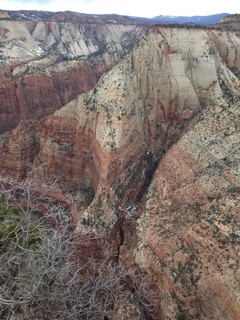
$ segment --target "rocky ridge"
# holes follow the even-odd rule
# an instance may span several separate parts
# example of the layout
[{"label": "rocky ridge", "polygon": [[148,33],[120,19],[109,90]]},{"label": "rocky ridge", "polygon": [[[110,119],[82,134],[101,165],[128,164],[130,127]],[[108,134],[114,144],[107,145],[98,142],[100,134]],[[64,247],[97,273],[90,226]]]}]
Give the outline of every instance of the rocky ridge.
[{"label": "rocky ridge", "polygon": [[240,15],[238,14],[231,14],[233,15],[229,15],[227,16],[222,18],[219,22],[220,23],[227,23],[225,24],[235,22],[239,23],[240,21]]},{"label": "rocky ridge", "polygon": [[[229,45],[229,39],[239,41],[235,35],[221,35],[224,40],[220,43],[217,31],[188,30],[153,27],[132,52],[100,81],[94,89],[76,99],[43,122],[43,130],[40,139],[40,150],[35,164],[46,164],[44,175],[56,175],[62,182],[67,175],[75,186],[92,187],[95,191],[94,201],[79,217],[79,230],[104,231],[114,225],[120,214],[128,216],[124,223],[120,258],[129,264],[135,264],[152,275],[164,291],[159,318],[168,319],[185,318],[198,319],[237,319],[239,314],[238,292],[239,282],[238,256],[239,168],[239,80],[229,69],[233,67],[239,70],[239,58]],[[133,240],[135,218],[138,214],[135,231],[138,240]],[[221,49],[225,46],[230,49],[227,54]],[[67,166],[60,160],[68,158]],[[147,190],[146,205],[143,196]],[[229,296],[225,304],[221,302]],[[152,174],[153,180],[148,189]]]},{"label": "rocky ridge", "polygon": [[[155,27],[151,28],[130,53],[110,71],[104,75],[93,89],[79,96],[53,114],[40,121],[23,122],[12,131],[1,136],[0,146],[1,154],[1,170],[17,175],[25,176],[30,162],[39,168],[34,178],[41,180],[58,179],[59,187],[72,202],[72,209],[78,220],[78,231],[104,233],[109,231],[119,246],[120,253],[119,258],[128,265],[136,265],[141,270],[150,274],[164,293],[160,304],[159,319],[238,319],[239,311],[239,172],[239,57],[238,52],[239,38],[236,33],[218,30]],[[23,127],[29,122],[28,133]]]},{"label": "rocky ridge", "polygon": [[[189,120],[207,105],[226,105],[225,88],[229,88],[234,96],[238,96],[239,81],[222,62],[214,43],[211,39],[212,34],[204,31],[188,31],[184,29],[174,29],[152,28],[148,35],[140,41],[138,46],[130,54],[102,79],[94,89],[74,100],[69,104],[44,121],[40,141],[40,151],[35,164],[47,163],[43,176],[56,176],[62,182],[68,177],[68,184],[74,186],[91,187],[102,198],[103,187],[107,196],[132,206],[139,200],[162,156],[177,139]],[[113,211],[114,220],[119,209],[115,207]],[[202,48],[199,44],[199,37],[204,39]],[[181,32],[186,40],[186,44],[182,46],[183,39]],[[99,204],[99,200],[96,195],[94,203]],[[101,210],[98,204],[97,213]],[[67,156],[68,162],[64,163]]]},{"label": "rocky ridge", "polygon": [[239,225],[240,199],[239,195],[240,173],[239,161],[240,155],[239,144],[240,106],[238,102],[237,104],[226,107],[217,106],[205,109],[202,115],[194,119],[194,124],[166,154],[161,161],[148,192],[146,205],[137,223],[138,244],[135,249],[135,256],[138,264],[149,270],[158,278],[165,293],[162,303],[162,310],[164,310],[164,319],[175,319],[176,314],[186,319],[238,319],[240,310],[239,299]]}]

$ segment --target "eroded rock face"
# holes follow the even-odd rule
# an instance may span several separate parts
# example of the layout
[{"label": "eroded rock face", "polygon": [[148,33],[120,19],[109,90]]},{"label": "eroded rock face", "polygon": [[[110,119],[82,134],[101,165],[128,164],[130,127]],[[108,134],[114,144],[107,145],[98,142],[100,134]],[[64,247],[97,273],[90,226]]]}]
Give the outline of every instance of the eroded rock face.
[{"label": "eroded rock face", "polygon": [[148,191],[146,206],[142,215],[138,220],[137,234],[139,238],[136,253],[137,263],[153,273],[166,294],[161,304],[165,312],[165,319],[174,319],[182,314],[187,319],[238,319],[240,310],[240,298],[238,289],[240,284],[239,269],[239,222],[240,203],[239,188],[240,180],[239,169],[240,151],[239,147],[240,135],[239,125],[240,105],[236,104],[226,108],[218,107],[205,110],[203,119],[197,118],[197,122],[165,155],[161,161]]},{"label": "eroded rock face", "polygon": [[[116,67],[103,77],[94,89],[72,101],[44,121],[40,141],[40,151],[34,165],[46,164],[41,176],[57,176],[61,184],[65,183],[73,187],[80,186],[94,188],[96,194],[94,201],[86,214],[85,218],[94,228],[99,218],[103,224],[111,225],[116,220],[119,213],[120,207],[126,212],[126,206],[133,208],[141,198],[148,185],[161,157],[171,145],[179,139],[179,135],[186,126],[188,121],[208,105],[226,107],[228,102],[225,92],[231,92],[231,100],[238,99],[239,80],[234,76],[223,62],[207,31],[200,30],[172,29],[166,29],[159,27],[154,27],[139,43],[134,50],[125,57]],[[109,213],[110,220],[106,223],[105,210]]]},{"label": "eroded rock face", "polygon": [[238,71],[240,68],[240,54],[238,48],[240,44],[240,40],[238,36],[232,32],[219,30],[210,30],[209,34],[214,44],[222,59],[227,65],[230,69]]},{"label": "eroded rock face", "polygon": [[32,165],[34,160],[37,155],[39,150],[38,135],[37,129],[39,129],[39,125],[34,121],[23,121],[10,133],[8,132],[4,134],[0,135],[0,161],[1,171],[11,175],[15,177],[24,178]]},{"label": "eroded rock face", "polygon": [[42,18],[40,12],[31,15],[30,12],[16,13],[9,12],[11,20],[8,16],[0,21],[1,66],[0,103],[0,134],[12,130],[22,119],[40,119],[52,113],[73,99],[78,95],[92,88],[97,82],[102,74],[108,71],[121,60],[127,52],[131,50],[140,37],[146,31],[146,26],[137,24],[133,19],[125,19],[120,16],[111,19],[105,16],[94,17],[87,15],[79,15],[72,13],[64,13],[57,15],[44,13]]},{"label": "eroded rock face", "polygon": [[[31,125],[36,148],[28,156],[39,169],[35,178],[40,180],[58,180],[59,187],[72,202],[78,225],[77,230],[85,232],[106,233],[111,230],[111,235],[120,248],[119,258],[130,266],[136,265],[153,276],[154,280],[164,292],[158,319],[237,319],[239,312],[239,272],[238,268],[239,254],[239,104],[239,78],[231,72],[230,68],[238,68],[238,55],[233,59],[234,50],[229,48],[229,55],[225,55],[225,49],[234,43],[238,46],[238,38],[229,32],[216,41],[215,31],[198,29],[166,28],[157,26],[151,28],[132,51],[110,71],[104,75],[93,89],[81,95],[40,122]],[[22,156],[32,145],[18,126],[13,132],[2,136],[1,145],[3,158],[1,170],[11,171],[14,156],[19,161],[15,171],[25,173],[28,160]],[[84,206],[78,200],[83,190],[91,190],[91,198],[87,193],[88,204]]]}]

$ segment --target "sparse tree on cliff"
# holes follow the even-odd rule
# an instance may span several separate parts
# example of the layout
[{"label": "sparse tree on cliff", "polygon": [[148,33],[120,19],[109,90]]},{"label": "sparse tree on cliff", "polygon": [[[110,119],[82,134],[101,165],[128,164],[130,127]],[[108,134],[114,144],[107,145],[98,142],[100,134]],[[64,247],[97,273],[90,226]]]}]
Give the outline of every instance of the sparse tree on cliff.
[{"label": "sparse tree on cliff", "polygon": [[[49,196],[50,191],[48,186],[36,186],[30,178],[20,182],[8,177],[0,176],[1,201],[0,206],[0,318],[4,320],[24,319],[62,319],[66,320],[83,319],[113,319],[116,312],[127,301],[134,301],[154,318],[154,304],[160,300],[160,293],[154,290],[147,276],[142,276],[134,269],[126,269],[124,265],[117,262],[116,256],[107,243],[95,236],[83,236],[75,234],[71,225],[71,218],[66,210],[60,206]],[[86,254],[81,248],[86,247],[93,242],[99,244],[99,248],[104,248],[98,256]],[[36,213],[44,207],[44,216],[36,219]]]}]

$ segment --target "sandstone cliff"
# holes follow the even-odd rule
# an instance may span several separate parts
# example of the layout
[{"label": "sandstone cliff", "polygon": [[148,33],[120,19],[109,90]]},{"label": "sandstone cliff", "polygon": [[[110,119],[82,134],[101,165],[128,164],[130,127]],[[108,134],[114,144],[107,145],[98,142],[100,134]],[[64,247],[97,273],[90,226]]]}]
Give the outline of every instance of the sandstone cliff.
[{"label": "sandstone cliff", "polygon": [[52,113],[73,99],[79,94],[92,88],[97,82],[102,74],[110,70],[135,44],[147,28],[143,25],[139,25],[135,20],[117,16],[95,16],[79,14],[68,12],[69,13],[26,12],[9,12],[2,16],[0,23],[0,44],[1,48],[0,55],[1,72],[0,91],[0,134],[11,130],[23,119],[39,119]]},{"label": "sandstone cliff", "polygon": [[[58,177],[59,181],[66,182],[73,187],[81,186],[94,189],[96,194],[103,200],[102,193],[104,188],[106,199],[110,198],[112,215],[111,219],[115,220],[120,207],[133,206],[140,200],[162,155],[168,150],[171,145],[179,139],[179,135],[190,119],[208,105],[214,105],[226,106],[228,101],[226,93],[231,92],[232,100],[237,99],[238,93],[239,80],[234,76],[223,62],[215,45],[211,38],[210,33],[201,30],[167,29],[154,27],[139,43],[135,49],[111,71],[101,79],[99,83],[92,91],[80,96],[44,121],[40,141],[40,152],[34,164],[46,164],[43,175]],[[101,212],[97,195],[90,209]],[[106,216],[100,214],[105,222]],[[95,203],[98,207],[93,209]]]},{"label": "sandstone cliff", "polygon": [[[149,32],[131,53],[101,80],[93,90],[75,100],[44,121],[40,142],[40,151],[35,163],[46,165],[43,174],[57,176],[64,184],[66,176],[72,178],[67,182],[74,187],[81,186],[95,188],[95,197],[90,207],[80,217],[79,230],[105,230],[113,225],[121,211],[128,217],[123,226],[121,257],[126,263],[135,264],[153,275],[164,293],[159,316],[165,319],[183,318],[188,319],[237,319],[239,315],[238,224],[239,201],[238,197],[239,175],[239,104],[239,81],[229,69],[235,60],[235,67],[239,68],[238,57],[231,59],[231,48],[228,55],[219,50],[212,31],[154,28]],[[138,205],[140,209],[136,227],[137,240],[133,241],[134,225],[131,218]],[[146,205],[139,203],[150,181],[156,167],[158,167],[148,192]],[[222,46],[230,47],[230,39],[240,40],[229,33],[223,36]]]},{"label": "sandstone cliff", "polygon": [[162,309],[164,313],[163,319],[175,319],[176,315],[185,319],[238,319],[240,312],[240,302],[239,287],[240,283],[239,270],[239,226],[240,198],[239,194],[240,176],[239,166],[240,154],[239,144],[240,138],[239,116],[240,104],[225,107],[218,106],[206,108],[202,115],[196,118],[192,127],[165,155],[161,161],[148,192],[146,205],[137,223],[138,244],[135,250],[137,263],[147,269],[156,276],[161,286],[164,290],[164,297],[162,301]]},{"label": "sandstone cliff", "polygon": [[[35,178],[41,180],[57,180],[61,190],[73,203],[72,209],[78,220],[78,231],[104,233],[112,230],[111,234],[120,247],[119,258],[129,265],[137,265],[139,269],[150,274],[163,292],[163,298],[160,302],[159,319],[238,319],[239,315],[239,175],[239,91],[239,38],[237,34],[226,31],[176,28],[165,28],[157,26],[151,28],[130,53],[110,71],[104,75],[93,89],[79,96],[53,114],[38,122],[31,121],[28,129],[31,134],[25,134],[23,122],[11,132],[1,136],[0,146],[1,156],[1,169],[16,175],[25,176],[30,162],[39,168]],[[14,169],[14,158],[18,162]]]}]

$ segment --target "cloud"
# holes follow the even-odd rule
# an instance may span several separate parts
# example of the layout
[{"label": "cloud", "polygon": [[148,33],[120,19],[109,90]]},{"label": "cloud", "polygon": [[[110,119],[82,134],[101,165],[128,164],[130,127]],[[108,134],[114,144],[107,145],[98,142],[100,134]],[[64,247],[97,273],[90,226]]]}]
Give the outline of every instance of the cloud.
[{"label": "cloud", "polygon": [[145,17],[153,17],[159,15],[205,15],[224,12],[229,13],[240,13],[240,1],[232,0],[225,1],[213,0],[201,0],[200,2],[185,0],[147,0],[143,1],[135,0],[59,0],[0,0],[0,9],[7,10],[21,10],[19,9],[28,10],[62,11],[70,10],[84,13],[100,14],[109,13],[116,13],[124,15],[140,16]]},{"label": "cloud", "polygon": [[45,10],[47,10],[43,8],[48,8],[46,7],[51,6],[57,1],[55,0],[6,0],[0,0],[0,9],[7,10],[22,10],[20,9],[27,10],[38,10],[38,8],[42,8]]},{"label": "cloud", "polygon": [[0,1],[0,5],[2,3],[12,2],[13,3],[17,3],[21,5],[30,4],[35,3],[36,5],[40,5],[42,4],[47,5],[55,1],[53,0],[8,0],[6,1]]}]

